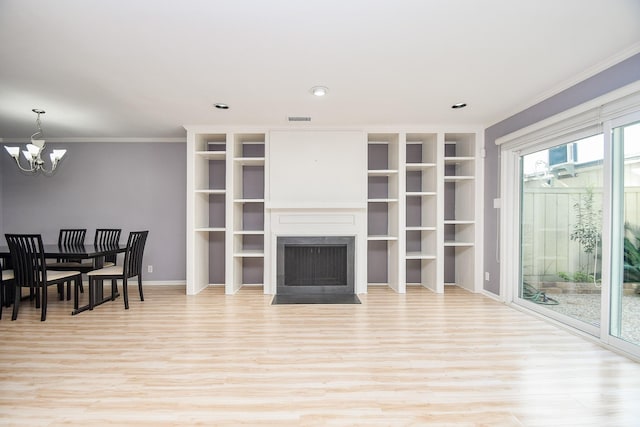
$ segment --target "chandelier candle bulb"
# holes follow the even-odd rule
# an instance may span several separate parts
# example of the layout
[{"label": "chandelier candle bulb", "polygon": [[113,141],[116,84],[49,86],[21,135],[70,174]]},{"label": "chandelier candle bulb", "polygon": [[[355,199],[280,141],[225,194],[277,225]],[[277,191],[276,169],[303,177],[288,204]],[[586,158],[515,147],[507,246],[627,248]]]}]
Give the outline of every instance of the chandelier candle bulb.
[{"label": "chandelier candle bulb", "polygon": [[9,154],[9,155],[15,159],[19,157],[20,151],[19,147],[13,147],[5,146],[5,148]]}]

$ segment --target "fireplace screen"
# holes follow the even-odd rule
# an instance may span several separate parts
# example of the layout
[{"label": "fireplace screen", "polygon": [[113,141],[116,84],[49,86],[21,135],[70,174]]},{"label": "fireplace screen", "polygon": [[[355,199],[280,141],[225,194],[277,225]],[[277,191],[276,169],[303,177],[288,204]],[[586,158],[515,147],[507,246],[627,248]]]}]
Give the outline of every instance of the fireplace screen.
[{"label": "fireplace screen", "polygon": [[277,268],[277,294],[326,293],[354,294],[354,237],[278,237]]},{"label": "fireplace screen", "polygon": [[347,245],[337,246],[330,245],[322,246],[294,245],[287,245],[285,248],[285,273],[284,277],[286,286],[319,286],[330,285],[335,286],[347,286]]}]

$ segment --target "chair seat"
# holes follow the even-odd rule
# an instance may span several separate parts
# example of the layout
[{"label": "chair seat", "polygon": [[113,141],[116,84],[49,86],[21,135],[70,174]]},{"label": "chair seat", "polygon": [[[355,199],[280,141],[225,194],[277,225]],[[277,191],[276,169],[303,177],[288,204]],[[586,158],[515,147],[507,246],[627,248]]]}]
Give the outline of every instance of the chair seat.
[{"label": "chair seat", "polygon": [[115,265],[95,270],[88,272],[88,276],[113,276],[122,275],[123,273],[123,266]]},{"label": "chair seat", "polygon": [[2,276],[1,280],[3,281],[7,281],[15,279],[14,278],[14,274],[12,270],[3,270],[2,272]]},{"label": "chair seat", "polygon": [[47,269],[64,268],[92,268],[93,264],[92,260],[85,260],[81,262],[60,262],[50,261],[52,262],[47,261],[46,266],[47,264]]},{"label": "chair seat", "polygon": [[78,271],[47,271],[47,278],[48,282],[55,281],[69,277],[73,277],[82,273]]},{"label": "chair seat", "polygon": [[104,268],[111,267],[115,265],[115,263],[113,262],[104,262],[103,267]]}]

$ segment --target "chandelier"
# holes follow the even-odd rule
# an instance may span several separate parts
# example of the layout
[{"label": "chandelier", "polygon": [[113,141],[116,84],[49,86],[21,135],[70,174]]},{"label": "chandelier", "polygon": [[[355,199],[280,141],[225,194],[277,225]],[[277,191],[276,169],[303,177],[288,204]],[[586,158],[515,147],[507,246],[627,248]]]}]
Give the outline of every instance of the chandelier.
[{"label": "chandelier", "polygon": [[22,150],[23,157],[27,162],[27,166],[23,166],[20,161],[20,147],[8,146],[4,146],[9,154],[15,161],[20,170],[31,173],[36,173],[41,172],[46,175],[51,175],[55,170],[59,162],[66,153],[66,149],[54,149],[49,156],[51,163],[50,168],[46,168],[42,156],[45,146],[44,134],[41,127],[40,115],[46,112],[40,109],[32,109],[33,112],[37,114],[36,122],[37,130],[30,138],[31,142],[26,145],[26,149]]}]

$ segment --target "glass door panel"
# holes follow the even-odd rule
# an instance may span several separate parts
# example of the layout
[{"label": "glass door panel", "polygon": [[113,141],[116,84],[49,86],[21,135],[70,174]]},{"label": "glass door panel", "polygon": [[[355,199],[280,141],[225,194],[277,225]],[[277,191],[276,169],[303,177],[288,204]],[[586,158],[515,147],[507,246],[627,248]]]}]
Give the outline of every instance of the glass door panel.
[{"label": "glass door panel", "polygon": [[520,223],[521,252],[519,297],[522,302],[559,320],[565,321],[591,333],[597,333],[601,319],[601,291],[603,164],[604,145],[603,136],[599,134],[594,136],[521,156],[521,200]]},{"label": "glass door panel", "polygon": [[613,227],[612,240],[616,246],[613,251],[610,320],[610,335],[640,346],[640,292],[638,287],[640,282],[640,122],[615,128],[612,133],[613,150],[613,198]]}]

